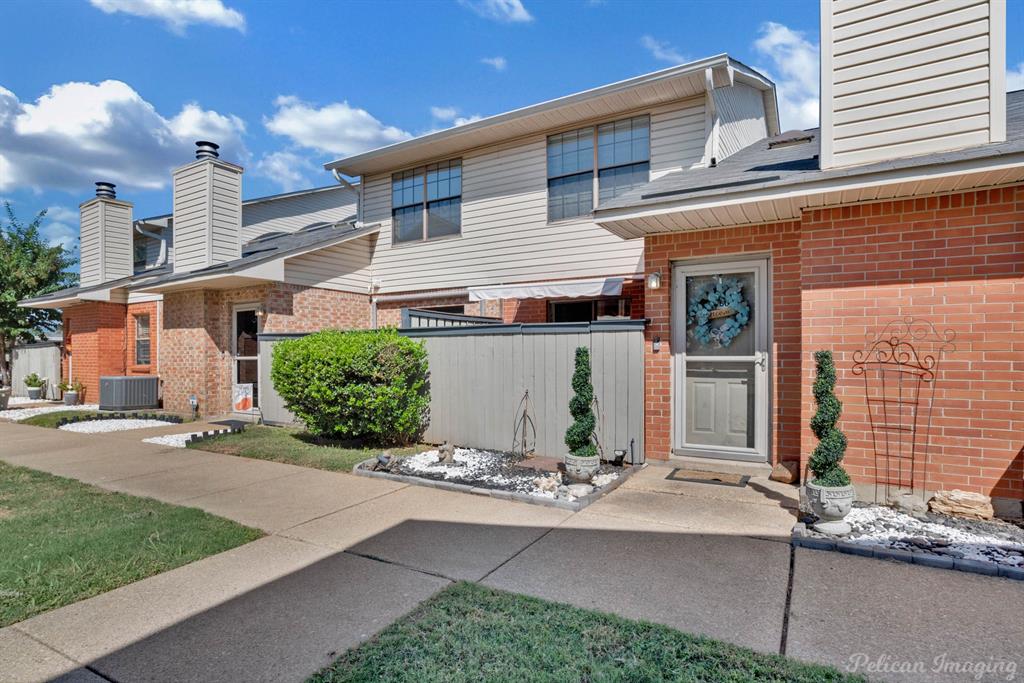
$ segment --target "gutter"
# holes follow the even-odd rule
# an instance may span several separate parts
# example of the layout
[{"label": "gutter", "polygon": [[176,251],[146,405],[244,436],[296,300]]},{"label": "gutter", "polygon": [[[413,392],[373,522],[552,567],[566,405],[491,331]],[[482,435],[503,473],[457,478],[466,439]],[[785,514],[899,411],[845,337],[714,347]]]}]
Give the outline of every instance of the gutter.
[{"label": "gutter", "polygon": [[166,264],[168,253],[168,248],[166,236],[146,230],[140,227],[145,224],[141,221],[135,221],[134,226],[135,230],[140,234],[160,241],[160,252],[156,263],[153,267],[160,267]]}]

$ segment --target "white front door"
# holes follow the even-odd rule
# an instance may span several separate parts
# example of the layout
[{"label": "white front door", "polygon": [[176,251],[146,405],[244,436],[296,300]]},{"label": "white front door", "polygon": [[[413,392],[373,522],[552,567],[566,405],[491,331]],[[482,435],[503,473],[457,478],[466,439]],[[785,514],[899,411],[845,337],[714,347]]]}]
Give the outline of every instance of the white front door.
[{"label": "white front door", "polygon": [[708,264],[678,264],[673,267],[672,286],[673,419],[673,454],[766,463],[769,457],[769,330],[768,261],[760,259]]}]

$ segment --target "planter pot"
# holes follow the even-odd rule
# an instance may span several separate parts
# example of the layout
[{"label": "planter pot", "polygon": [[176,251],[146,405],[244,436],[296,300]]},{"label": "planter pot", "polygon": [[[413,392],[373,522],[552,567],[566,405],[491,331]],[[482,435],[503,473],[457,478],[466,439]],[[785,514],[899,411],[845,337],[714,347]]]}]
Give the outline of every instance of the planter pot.
[{"label": "planter pot", "polygon": [[27,387],[28,398],[32,400],[39,400],[41,396],[42,392],[42,387]]},{"label": "planter pot", "polygon": [[0,388],[0,410],[7,410],[9,398],[11,394],[11,390],[9,387]]},{"label": "planter pot", "polygon": [[70,391],[66,391],[63,396],[63,401],[65,405],[69,406],[73,406],[79,404],[79,396],[78,392]]},{"label": "planter pot", "polygon": [[566,475],[572,480],[577,482],[588,483],[594,474],[596,474],[600,466],[600,455],[582,457],[566,454],[564,460]]},{"label": "planter pot", "polygon": [[805,486],[808,503],[813,514],[819,518],[818,522],[814,524],[814,528],[825,533],[842,535],[850,532],[850,526],[843,520],[850,511],[855,498],[855,490],[853,486],[833,487],[819,486],[810,480]]}]

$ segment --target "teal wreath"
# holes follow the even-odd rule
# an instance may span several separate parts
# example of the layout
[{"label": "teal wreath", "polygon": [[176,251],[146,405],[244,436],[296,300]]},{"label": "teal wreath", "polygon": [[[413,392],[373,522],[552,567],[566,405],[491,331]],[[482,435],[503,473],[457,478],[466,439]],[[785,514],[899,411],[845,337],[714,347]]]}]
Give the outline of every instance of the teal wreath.
[{"label": "teal wreath", "polygon": [[[749,322],[750,307],[743,296],[743,284],[738,278],[716,276],[713,280],[697,287],[688,301],[687,318],[687,326],[696,325],[692,334],[702,344],[710,344],[717,341],[722,347],[728,347],[731,343],[746,327]],[[712,326],[712,320],[722,319],[713,317],[713,313],[731,308],[732,314],[725,314],[725,322],[720,325]]]}]

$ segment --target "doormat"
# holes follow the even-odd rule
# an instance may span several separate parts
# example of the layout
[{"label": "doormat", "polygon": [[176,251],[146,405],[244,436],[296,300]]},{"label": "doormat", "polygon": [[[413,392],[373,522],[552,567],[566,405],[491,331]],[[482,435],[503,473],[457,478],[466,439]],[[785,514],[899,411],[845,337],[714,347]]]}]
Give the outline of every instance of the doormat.
[{"label": "doormat", "polygon": [[736,487],[745,487],[749,479],[749,475],[704,471],[676,468],[666,476],[667,480],[691,482]]}]

